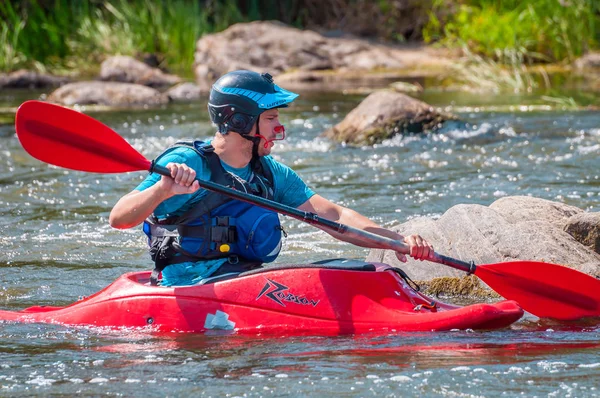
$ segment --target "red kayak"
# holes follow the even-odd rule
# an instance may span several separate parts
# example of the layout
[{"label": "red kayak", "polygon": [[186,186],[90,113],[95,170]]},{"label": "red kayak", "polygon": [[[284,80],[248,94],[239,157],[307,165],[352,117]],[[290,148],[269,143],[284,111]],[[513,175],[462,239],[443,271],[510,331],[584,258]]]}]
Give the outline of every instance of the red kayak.
[{"label": "red kayak", "polygon": [[67,325],[89,325],[101,327],[148,327],[161,332],[205,332],[213,330],[232,330],[242,333],[268,333],[333,335],[374,331],[439,331],[455,329],[493,329],[506,327],[521,318],[523,311],[515,301],[507,301],[491,304],[476,304],[462,307],[440,303],[414,290],[392,267],[382,264],[372,264],[349,260],[336,260],[323,264],[287,265],[253,270],[225,280],[218,280],[199,285],[180,287],[162,287],[149,285],[150,272],[135,272],[126,274],[98,293],[65,307],[37,306],[20,311],[0,311],[0,321],[56,323]]}]

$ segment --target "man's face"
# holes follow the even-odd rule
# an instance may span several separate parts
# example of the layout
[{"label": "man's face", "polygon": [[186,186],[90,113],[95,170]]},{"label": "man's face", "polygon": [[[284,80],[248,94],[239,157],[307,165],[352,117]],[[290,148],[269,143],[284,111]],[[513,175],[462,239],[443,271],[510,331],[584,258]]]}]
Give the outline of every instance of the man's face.
[{"label": "man's face", "polygon": [[[261,136],[263,137],[260,142],[258,150],[258,154],[261,156],[269,155],[274,144],[273,140],[280,137],[283,127],[278,118],[279,116],[279,110],[275,108],[266,111],[260,115],[259,122],[259,131]],[[251,133],[253,135],[257,135],[256,126]],[[265,148],[265,143],[267,144]]]}]

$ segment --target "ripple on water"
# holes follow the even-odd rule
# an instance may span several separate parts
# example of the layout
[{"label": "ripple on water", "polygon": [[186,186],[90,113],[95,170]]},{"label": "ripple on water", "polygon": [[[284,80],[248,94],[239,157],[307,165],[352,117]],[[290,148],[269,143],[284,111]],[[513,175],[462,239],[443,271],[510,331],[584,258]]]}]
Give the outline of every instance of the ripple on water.
[{"label": "ripple on water", "polygon": [[[591,324],[573,331],[535,320],[524,320],[512,328],[494,332],[466,332],[301,338],[185,335],[157,336],[146,330],[101,330],[45,325],[0,323],[0,395],[139,395],[142,387],[145,395],[272,396],[483,396],[517,395],[534,396],[599,396],[595,380],[599,364],[598,326]],[[463,109],[464,124],[451,124],[436,133],[421,135],[398,135],[375,146],[356,148],[337,144],[321,138],[320,133],[336,123],[361,100],[362,96],[315,96],[319,109],[305,101],[281,112],[290,133],[287,139],[274,147],[274,158],[292,166],[321,195],[360,211],[387,226],[421,215],[439,216],[456,203],[489,204],[500,196],[528,194],[596,211],[600,209],[600,181],[596,156],[600,150],[599,114],[591,112],[540,112],[533,109]],[[25,153],[13,133],[0,133],[0,208],[3,215],[0,243],[4,256],[0,262],[0,303],[3,309],[19,309],[31,305],[64,305],[96,292],[127,271],[151,268],[140,229],[118,231],[108,227],[107,218],[112,205],[145,177],[145,173],[102,175],[68,171],[42,164]],[[155,158],[166,147],[188,137],[210,138],[214,129],[200,110],[206,104],[170,105],[166,109],[93,114],[122,134],[146,157]],[[283,222],[289,234],[280,262],[300,263],[335,257],[364,258],[369,250],[344,244],[304,224],[284,217]]]}]

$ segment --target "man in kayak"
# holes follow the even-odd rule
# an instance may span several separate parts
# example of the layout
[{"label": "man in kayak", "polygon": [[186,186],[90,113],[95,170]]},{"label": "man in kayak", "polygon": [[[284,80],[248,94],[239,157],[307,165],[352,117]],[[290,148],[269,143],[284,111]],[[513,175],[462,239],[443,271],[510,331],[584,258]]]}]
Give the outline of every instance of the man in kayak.
[{"label": "man in kayak", "polygon": [[[208,277],[229,273],[238,273],[275,260],[281,248],[282,232],[278,215],[272,211],[199,188],[196,178],[208,180],[315,214],[321,217],[404,242],[410,247],[410,255],[416,259],[427,259],[434,254],[432,246],[419,235],[403,236],[383,228],[357,212],[331,202],[312,191],[293,170],[269,156],[274,142],[285,138],[285,129],[279,120],[279,108],[286,107],[299,96],[276,85],[269,74],[241,70],[228,73],[216,81],[210,92],[208,107],[211,120],[219,128],[211,142],[180,142],[169,148],[156,159],[156,163],[170,169],[172,178],[151,174],[131,192],[122,197],[112,209],[109,220],[111,226],[122,229],[144,223],[144,231],[149,238],[150,254],[156,265],[152,278],[154,284],[162,271],[162,285],[166,286],[195,284]],[[352,239],[330,230],[323,229],[337,239],[363,246],[363,242]],[[396,253],[400,261],[406,261],[404,254]]]}]

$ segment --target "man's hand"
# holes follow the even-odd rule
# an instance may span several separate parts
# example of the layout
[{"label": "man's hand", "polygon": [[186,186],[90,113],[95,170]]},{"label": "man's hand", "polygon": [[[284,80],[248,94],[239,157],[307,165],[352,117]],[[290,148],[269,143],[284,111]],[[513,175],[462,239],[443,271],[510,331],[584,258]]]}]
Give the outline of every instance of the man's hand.
[{"label": "man's hand", "polygon": [[[433,246],[419,235],[418,234],[415,234],[404,237],[404,242],[409,246],[410,250],[410,256],[420,261],[432,259],[435,252]],[[406,256],[402,253],[396,252],[397,258],[402,262],[406,262],[407,260]]]},{"label": "man's hand", "polygon": [[196,171],[185,164],[169,163],[165,167],[171,171],[171,177],[162,176],[161,181],[159,182],[161,189],[169,192],[170,196],[185,194],[190,194],[195,192],[200,188],[198,181],[195,181],[196,175]]}]

